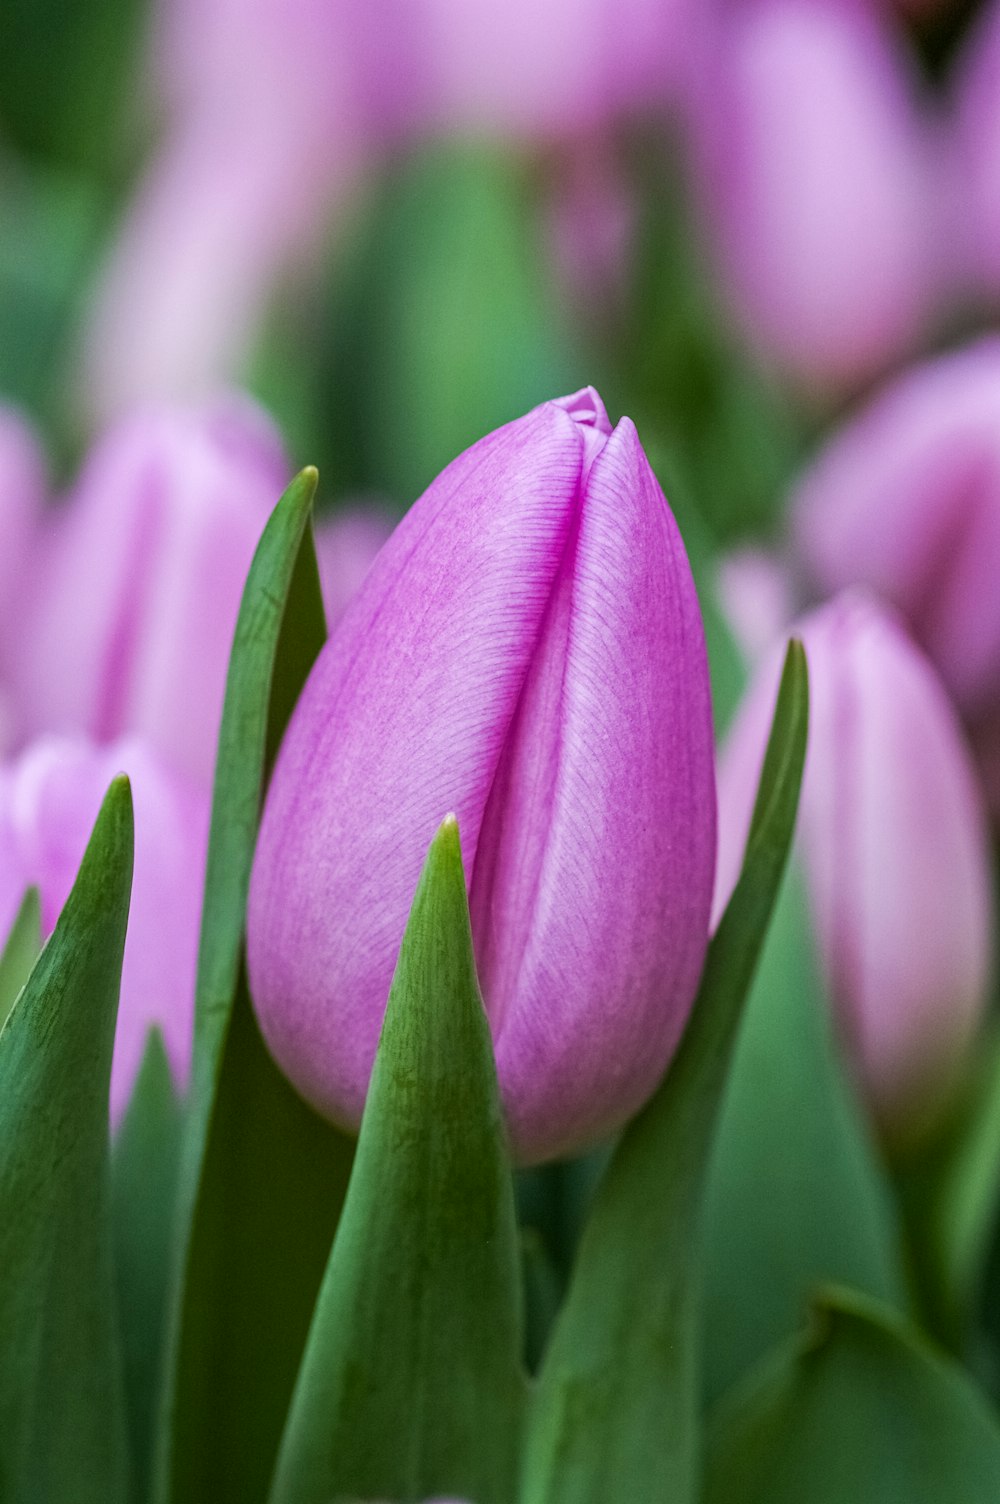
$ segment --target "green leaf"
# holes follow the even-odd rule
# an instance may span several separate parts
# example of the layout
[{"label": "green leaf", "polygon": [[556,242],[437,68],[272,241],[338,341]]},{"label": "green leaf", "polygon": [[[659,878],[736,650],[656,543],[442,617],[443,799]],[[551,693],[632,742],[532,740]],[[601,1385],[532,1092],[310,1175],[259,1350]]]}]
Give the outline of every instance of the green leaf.
[{"label": "green leaf", "polygon": [[449,816],[432,844],[411,910],[390,995],[363,1120],[355,1167],[317,1308],[276,1472],[271,1504],[313,1504],[343,1495],[411,1501],[448,1493],[486,1504],[509,1504],[514,1497],[523,1393],[521,1283],[512,1180],[505,1144],[490,1034],[477,985],[457,825]]},{"label": "green leaf", "polygon": [[817,1306],[810,1331],[771,1361],[723,1404],[711,1430],[704,1504],[844,1504],[854,1500],[883,1504],[994,1504],[1000,1495],[1000,1430],[984,1397],[960,1369],[927,1346],[890,1311],[856,1293],[829,1292]]},{"label": "green leaf", "polygon": [[909,1237],[908,1247],[918,1287],[924,1320],[940,1340],[960,1353],[966,1348],[975,1309],[980,1296],[1000,1204],[1000,1033],[995,1028],[981,1039],[955,1106],[929,1139],[921,1139],[896,1166],[898,1185]]},{"label": "green leaf", "polygon": [[39,894],[37,888],[28,888],[0,956],[0,1028],[6,1020],[21,988],[26,981],[41,948],[41,922]]},{"label": "green leaf", "polygon": [[737,1044],[707,1188],[705,1262],[705,1350],[707,1394],[715,1398],[778,1342],[799,1329],[811,1292],[823,1282],[849,1283],[904,1309],[907,1299],[899,1226],[888,1185],[834,1039],[831,1012],[817,975],[807,904],[799,873],[793,865],[776,909]]},{"label": "green leaf", "polygon": [[197,986],[191,1099],[179,1180],[176,1263],[173,1274],[153,1496],[161,1504],[254,1504],[266,1491],[311,1316],[344,1195],[354,1142],[318,1118],[282,1077],[260,1038],[243,979],[244,916],[259,814],[269,763],[309,666],[323,641],[323,617],[309,523],[317,472],[306,469],[291,483],[265,529],[247,580],[230,662],[216,773]]},{"label": "green leaf", "polygon": [[137,1501],[147,1498],[157,1388],[162,1352],[171,1235],[184,1114],[174,1087],[161,1033],[155,1027],[150,1034],[129,1105],[114,1140],[111,1165],[115,1271],[124,1363],[126,1403],[132,1461],[132,1495]]},{"label": "green leaf", "polygon": [[741,878],[709,949],[700,991],[680,1048],[660,1089],[624,1134],[603,1180],[580,1250],[569,1293],[544,1362],[530,1421],[524,1504],[604,1504],[611,1499],[637,1504],[693,1504],[697,1490],[698,1432],[697,1318],[700,1258],[699,1215],[706,1170],[733,1042],[792,839],[807,738],[808,694],[805,655],[795,641],[789,647]]},{"label": "green leaf", "polygon": [[108,1154],[108,1111],[111,1064],[132,871],[133,824],[130,788],[123,777],[110,786],[68,900],[0,1035],[0,1497],[12,1504],[72,1499],[73,1504],[125,1504],[128,1474],[121,1362],[114,1320]]}]

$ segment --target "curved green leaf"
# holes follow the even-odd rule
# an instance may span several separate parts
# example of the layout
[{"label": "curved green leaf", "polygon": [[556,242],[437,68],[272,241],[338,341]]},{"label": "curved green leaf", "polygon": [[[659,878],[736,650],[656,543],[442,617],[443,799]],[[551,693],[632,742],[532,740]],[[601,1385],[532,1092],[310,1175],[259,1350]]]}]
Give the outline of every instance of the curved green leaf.
[{"label": "curved green leaf", "polygon": [[0,1028],[6,1020],[21,988],[29,975],[41,948],[41,922],[39,894],[37,888],[28,888],[0,956]]},{"label": "curved green leaf", "polygon": [[127,780],[119,778],[109,788],[70,896],[0,1035],[0,1498],[15,1503],[70,1499],[76,1504],[125,1504],[128,1474],[121,1362],[114,1320],[108,1154],[110,1073],[132,874],[133,828],[131,796]]},{"label": "curved green leaf", "polygon": [[611,1499],[637,1504],[693,1504],[697,1487],[698,1455],[696,1334],[700,1211],[706,1169],[734,1038],[781,878],[793,832],[807,739],[808,693],[806,662],[800,643],[790,643],[741,876],[709,950],[700,991],[679,1051],[656,1095],[625,1132],[602,1182],[582,1243],[569,1293],[542,1369],[529,1427],[524,1504],[604,1504]]},{"label": "curved green leaf", "polygon": [[198,970],[192,1091],[179,1180],[177,1231],[153,1496],[161,1504],[252,1504],[264,1496],[349,1172],[354,1143],[313,1114],[278,1071],[261,1041],[243,979],[244,916],[260,809],[268,770],[284,725],[324,636],[323,612],[309,523],[317,472],[305,469],[288,487],[263,533],[246,583],[231,656],[217,762]]},{"label": "curved green leaf", "polygon": [[848,1283],[904,1310],[908,1302],[900,1228],[886,1177],[842,1061],[816,966],[806,897],[798,870],[793,863],[778,903],[739,1035],[720,1121],[706,1193],[704,1287],[706,1391],[716,1399],[780,1340],[798,1331],[812,1292],[822,1282]]},{"label": "curved green leaf", "polygon": [[811,1330],[769,1362],[722,1405],[710,1435],[704,1504],[843,1504],[854,1500],[885,1504],[994,1504],[1000,1496],[1000,1429],[987,1401],[960,1369],[926,1345],[889,1310],[853,1292],[829,1292],[817,1306]]},{"label": "curved green leaf", "polygon": [[446,1493],[488,1504],[509,1504],[514,1496],[523,1390],[521,1284],[512,1184],[499,1105],[491,1040],[476,978],[457,824],[449,816],[433,842],[417,889],[391,989],[349,1191],[320,1296],[279,1459],[271,1504],[316,1504],[339,1496],[415,1500]]}]

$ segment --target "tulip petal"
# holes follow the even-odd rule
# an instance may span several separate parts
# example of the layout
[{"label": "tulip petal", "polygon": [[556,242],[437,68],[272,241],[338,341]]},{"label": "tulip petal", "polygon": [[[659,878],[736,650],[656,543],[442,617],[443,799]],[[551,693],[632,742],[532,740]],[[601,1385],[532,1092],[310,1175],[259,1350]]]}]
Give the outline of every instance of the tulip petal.
[{"label": "tulip petal", "polygon": [[494,1030],[512,1140],[522,1157],[542,1158],[601,1134],[627,1117],[652,1090],[680,1037],[704,959],[714,860],[714,801],[711,716],[702,632],[695,590],[679,533],[629,420],[623,420],[592,465],[575,538],[562,565],[545,629],[487,809],[472,884],[472,914],[483,989]]}]

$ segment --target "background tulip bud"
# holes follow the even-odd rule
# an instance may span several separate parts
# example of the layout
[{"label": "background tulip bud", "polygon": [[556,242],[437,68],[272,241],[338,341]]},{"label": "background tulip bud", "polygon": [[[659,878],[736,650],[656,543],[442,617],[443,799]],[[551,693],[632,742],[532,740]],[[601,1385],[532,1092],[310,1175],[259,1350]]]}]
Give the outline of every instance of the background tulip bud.
[{"label": "background tulip bud", "polygon": [[245,578],[260,532],[288,477],[280,443],[264,416],[249,403],[230,398],[196,410],[152,406],[115,425],[92,454],[76,486],[41,541],[36,605],[25,625],[18,652],[17,687],[24,732],[81,731],[102,742],[132,731],[144,736],[182,771],[206,781],[211,777],[231,640]]},{"label": "background tulip bud", "polygon": [[0,936],[6,937],[27,888],[34,885],[40,892],[43,933],[48,936],[68,895],[108,785],[123,770],[131,779],[135,812],[135,861],[111,1082],[111,1122],[117,1125],[127,1105],[151,1027],[159,1027],[177,1088],[186,1086],[191,1058],[195,973],[209,808],[208,794],[171,770],[138,738],[98,748],[79,738],[44,737],[31,745],[13,762],[0,766]]},{"label": "background tulip bud", "polygon": [[893,384],[833,438],[800,484],[793,503],[798,550],[815,583],[826,593],[853,583],[865,583],[899,608],[916,638],[929,654],[964,712],[974,718],[1000,695],[1000,398],[1000,339],[988,338],[959,353],[924,364]]},{"label": "background tulip bud", "polygon": [[853,383],[874,372],[911,343],[925,319],[935,271],[936,212],[930,142],[901,57],[877,14],[842,0],[751,0],[726,11],[709,43],[691,114],[695,161],[707,223],[736,314],[763,354],[820,388]]},{"label": "background tulip bud", "polygon": [[360,1118],[395,960],[426,848],[445,812],[457,811],[465,853],[476,956],[513,1146],[523,1160],[537,1160],[579,1147],[618,1126],[654,1088],[680,1036],[704,960],[714,854],[714,801],[709,687],[698,603],[680,536],[629,419],[612,432],[599,397],[587,390],[541,407],[476,444],[445,470],[396,529],[317,661],[286,734],[268,794],[251,886],[247,948],[253,997],[266,1040],[293,1082],[319,1110],[347,1124]]},{"label": "background tulip bud", "polygon": [[44,509],[46,490],[46,468],[42,451],[32,428],[16,410],[0,405],[0,672],[6,677],[21,637],[21,619],[31,595],[30,583],[34,557],[35,537]]},{"label": "background tulip bud", "polygon": [[952,82],[955,155],[950,165],[955,197],[954,231],[959,249],[965,252],[964,270],[972,286],[996,299],[1000,298],[1000,112],[996,106],[1000,91],[1000,2],[991,0],[977,17],[957,61]]},{"label": "background tulip bud", "polygon": [[[928,662],[893,619],[866,597],[845,594],[801,621],[793,630],[804,639],[810,670],[810,729],[798,840],[812,899],[818,945],[842,1036],[875,1112],[891,1127],[932,1109],[953,1078],[984,1008],[991,951],[989,866],[983,817],[971,762],[946,695]],[[720,844],[715,907],[718,915],[737,878],[776,689],[779,663],[772,657],[758,677],[721,754],[719,773]]]},{"label": "background tulip bud", "polygon": [[332,628],[340,619],[365,578],[377,554],[391,533],[392,527],[388,513],[382,509],[355,507],[318,521],[315,533],[315,546],[328,627]]}]

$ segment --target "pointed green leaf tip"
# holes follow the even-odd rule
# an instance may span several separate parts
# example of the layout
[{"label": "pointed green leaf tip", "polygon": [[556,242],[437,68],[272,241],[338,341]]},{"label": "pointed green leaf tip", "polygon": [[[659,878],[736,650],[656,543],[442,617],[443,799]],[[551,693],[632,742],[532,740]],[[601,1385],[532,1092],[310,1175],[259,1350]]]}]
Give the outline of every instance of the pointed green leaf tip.
[{"label": "pointed green leaf tip", "polygon": [[516,1493],[517,1451],[523,1393],[521,1286],[511,1178],[502,1125],[490,1034],[476,979],[458,826],[449,815],[433,840],[415,896],[390,993],[348,1194],[317,1308],[281,1451],[271,1504],[307,1504],[334,1497],[422,1499],[442,1495],[475,1499],[478,1504],[506,1504]]},{"label": "pointed green leaf tip", "polygon": [[568,1293],[543,1363],[528,1425],[523,1504],[603,1504],[612,1499],[637,1504],[694,1504],[698,1497],[699,1427],[698,1320],[701,1258],[700,1215],[707,1170],[735,1038],[781,879],[793,834],[806,747],[808,720],[808,673],[801,645],[793,641],[788,649],[743,870],[709,950],[700,989],[681,1046],[660,1088],[624,1133],[597,1192]]},{"label": "pointed green leaf tip", "polygon": [[243,958],[244,918],[259,815],[269,765],[306,676],[325,639],[324,615],[310,521],[317,474],[309,468],[289,484],[262,533],[244,588],[230,659],[216,768],[198,970],[194,1056],[180,1170],[151,1497],[159,1504],[183,1504],[208,1497],[216,1504],[262,1504],[346,1186],[354,1143],[309,1109],[276,1067],[261,1038],[246,991]]},{"label": "pointed green leaf tip", "polygon": [[122,1376],[113,1309],[108,1154],[108,1108],[111,1064],[132,871],[133,828],[131,794],[126,778],[117,778],[108,791],[70,896],[0,1035],[0,1497],[6,1500],[74,1500],[76,1504],[118,1504],[126,1498],[127,1471]]}]

